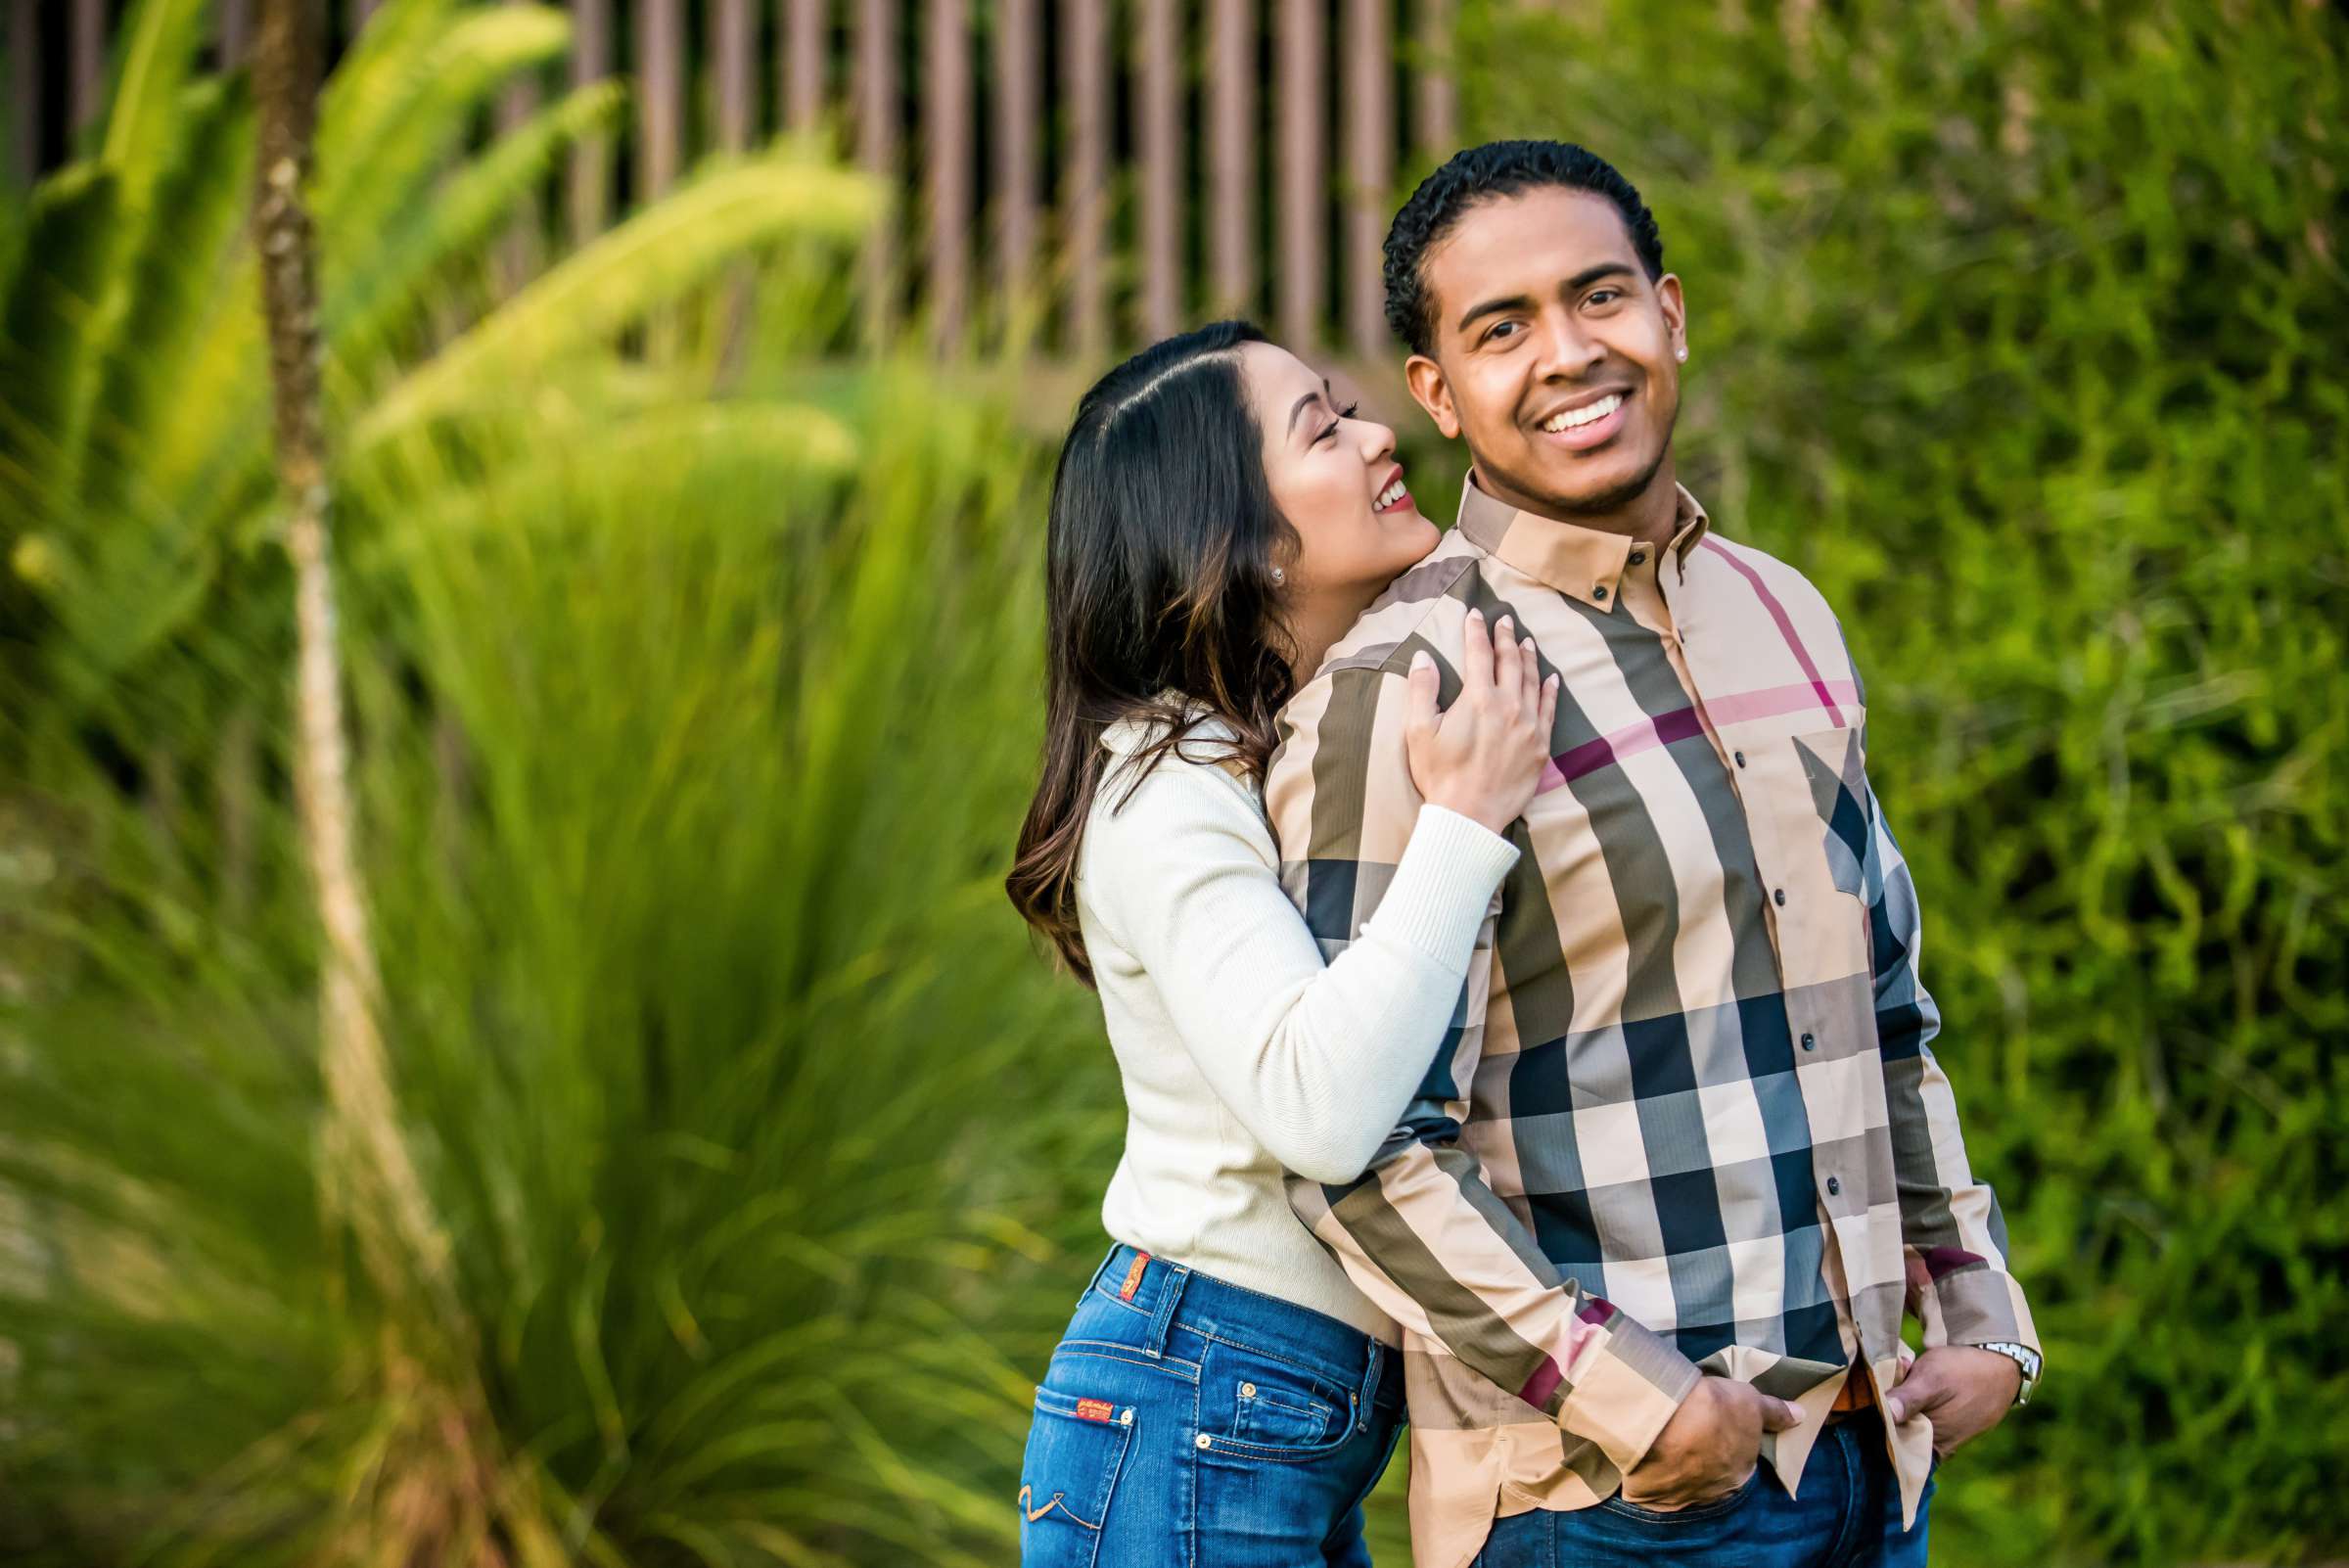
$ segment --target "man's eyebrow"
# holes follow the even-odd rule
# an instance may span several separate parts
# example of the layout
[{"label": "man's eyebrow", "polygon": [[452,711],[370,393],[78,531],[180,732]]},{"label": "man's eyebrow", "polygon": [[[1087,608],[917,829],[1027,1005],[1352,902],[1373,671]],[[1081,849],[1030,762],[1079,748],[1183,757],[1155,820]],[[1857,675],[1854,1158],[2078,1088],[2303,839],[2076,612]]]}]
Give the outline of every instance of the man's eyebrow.
[{"label": "man's eyebrow", "polygon": [[1287,424],[1288,432],[1293,434],[1298,417],[1306,407],[1328,392],[1327,383],[1324,382],[1323,388],[1310,391],[1293,405]]},{"label": "man's eyebrow", "polygon": [[1471,307],[1459,318],[1454,330],[1465,332],[1473,323],[1487,316],[1529,307],[1533,302],[1530,296],[1520,295],[1485,300]]},{"label": "man's eyebrow", "polygon": [[[1473,306],[1459,318],[1454,330],[1464,332],[1477,321],[1490,315],[1531,307],[1534,301],[1530,296],[1519,295],[1486,300]],[[1631,275],[1635,270],[1631,263],[1619,259],[1596,263],[1567,280],[1561,292],[1569,294],[1576,293],[1604,278],[1617,275]]]}]

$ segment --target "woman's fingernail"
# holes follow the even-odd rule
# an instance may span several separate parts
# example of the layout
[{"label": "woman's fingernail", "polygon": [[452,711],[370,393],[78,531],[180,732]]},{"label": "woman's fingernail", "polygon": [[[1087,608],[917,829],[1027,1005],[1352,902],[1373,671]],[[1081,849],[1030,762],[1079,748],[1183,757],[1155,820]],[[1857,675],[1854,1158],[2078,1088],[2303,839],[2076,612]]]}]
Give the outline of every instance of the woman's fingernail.
[{"label": "woman's fingernail", "polygon": [[1433,663],[1431,656],[1423,649],[1414,653],[1410,668],[1414,670],[1424,668],[1431,668]]}]

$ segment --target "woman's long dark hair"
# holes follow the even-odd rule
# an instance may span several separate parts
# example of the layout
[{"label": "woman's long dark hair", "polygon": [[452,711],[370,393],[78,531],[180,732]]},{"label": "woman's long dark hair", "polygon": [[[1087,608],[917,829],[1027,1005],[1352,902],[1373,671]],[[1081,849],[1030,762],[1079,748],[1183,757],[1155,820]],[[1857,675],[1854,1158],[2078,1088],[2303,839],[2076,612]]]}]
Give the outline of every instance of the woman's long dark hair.
[{"label": "woman's long dark hair", "polygon": [[1223,321],[1159,342],[1109,372],[1082,397],[1059,457],[1050,505],[1047,545],[1046,728],[1040,781],[1024,823],[1006,889],[1014,904],[1086,985],[1093,979],[1075,909],[1075,880],[1082,831],[1112,760],[1099,743],[1106,726],[1137,718],[1152,729],[1120,781],[1128,796],[1167,753],[1186,743],[1202,718],[1221,718],[1235,739],[1224,751],[1260,777],[1275,744],[1273,715],[1292,691],[1274,556],[1293,556],[1296,536],[1276,509],[1264,473],[1261,431],[1246,399],[1239,346],[1268,340],[1247,321]]}]

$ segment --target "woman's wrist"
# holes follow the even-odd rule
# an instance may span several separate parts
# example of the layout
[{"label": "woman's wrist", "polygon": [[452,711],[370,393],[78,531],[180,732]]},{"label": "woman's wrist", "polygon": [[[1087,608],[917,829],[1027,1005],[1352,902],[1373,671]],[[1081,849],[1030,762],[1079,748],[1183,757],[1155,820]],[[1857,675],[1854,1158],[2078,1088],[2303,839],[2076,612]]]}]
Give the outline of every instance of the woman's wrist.
[{"label": "woman's wrist", "polygon": [[1518,812],[1502,818],[1497,804],[1488,799],[1479,799],[1464,794],[1449,797],[1441,795],[1427,797],[1425,803],[1474,823],[1497,836],[1502,836]]},{"label": "woman's wrist", "polygon": [[1400,863],[1371,922],[1393,938],[1454,968],[1463,961],[1493,896],[1519,856],[1518,848],[1480,822],[1434,801],[1423,804]]}]

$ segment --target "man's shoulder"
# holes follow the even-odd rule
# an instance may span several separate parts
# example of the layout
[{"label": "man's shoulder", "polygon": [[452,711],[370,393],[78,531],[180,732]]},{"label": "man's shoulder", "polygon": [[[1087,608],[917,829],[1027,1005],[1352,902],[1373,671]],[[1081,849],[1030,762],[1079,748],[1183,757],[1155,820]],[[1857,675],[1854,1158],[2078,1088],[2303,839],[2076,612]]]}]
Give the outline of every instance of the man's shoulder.
[{"label": "man's shoulder", "polygon": [[1799,604],[1834,620],[1833,609],[1819,589],[1797,567],[1753,544],[1726,536],[1717,530],[1709,529],[1691,552],[1697,559],[1692,567],[1710,555],[1714,564],[1750,583],[1755,588],[1787,605]]}]

